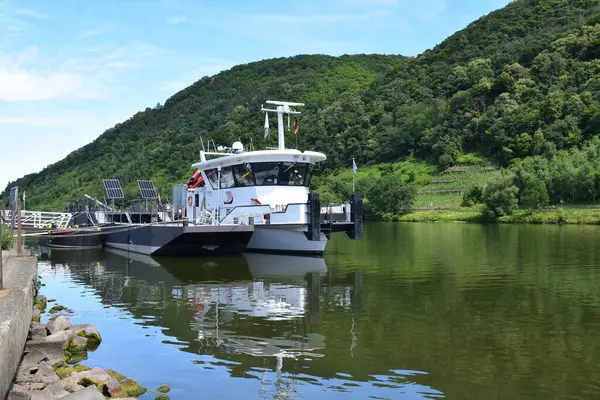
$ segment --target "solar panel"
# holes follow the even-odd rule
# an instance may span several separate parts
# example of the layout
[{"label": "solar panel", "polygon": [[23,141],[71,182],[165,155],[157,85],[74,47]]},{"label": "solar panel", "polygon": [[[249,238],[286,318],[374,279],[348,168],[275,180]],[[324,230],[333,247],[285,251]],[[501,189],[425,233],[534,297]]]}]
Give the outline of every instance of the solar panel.
[{"label": "solar panel", "polygon": [[104,183],[105,188],[107,196],[110,199],[120,199],[124,198],[123,191],[121,187],[120,181],[117,179],[108,179],[103,181]]},{"label": "solar panel", "polygon": [[158,199],[158,195],[155,189],[153,182],[148,180],[138,180],[138,184],[140,192],[142,198],[147,199]]}]

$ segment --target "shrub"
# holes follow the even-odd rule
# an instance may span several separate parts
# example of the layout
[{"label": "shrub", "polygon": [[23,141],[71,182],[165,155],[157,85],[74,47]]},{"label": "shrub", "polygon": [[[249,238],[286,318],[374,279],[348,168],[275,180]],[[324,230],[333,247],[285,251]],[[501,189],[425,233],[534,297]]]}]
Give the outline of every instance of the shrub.
[{"label": "shrub", "polygon": [[461,207],[472,207],[478,204],[482,204],[483,198],[484,190],[479,186],[473,186],[464,192]]},{"label": "shrub", "polygon": [[367,196],[371,208],[374,213],[381,215],[388,213],[398,215],[409,213],[412,208],[416,194],[416,189],[407,183],[399,176],[392,174],[388,174],[379,179],[371,186]]},{"label": "shrub", "polygon": [[538,209],[543,207],[549,204],[549,199],[548,192],[546,186],[543,181],[537,180],[529,180],[523,188],[520,193],[520,202],[522,207],[530,209]]},{"label": "shrub", "polygon": [[3,251],[4,250],[8,249],[11,240],[11,236],[9,227],[5,225],[3,228],[3,234],[1,238],[0,239],[0,247]]},{"label": "shrub", "polygon": [[518,206],[517,196],[518,192],[518,188],[513,185],[512,177],[508,178],[503,178],[501,181],[489,184],[485,189],[483,199],[484,206],[483,213],[484,216],[495,219],[501,216],[511,215]]}]

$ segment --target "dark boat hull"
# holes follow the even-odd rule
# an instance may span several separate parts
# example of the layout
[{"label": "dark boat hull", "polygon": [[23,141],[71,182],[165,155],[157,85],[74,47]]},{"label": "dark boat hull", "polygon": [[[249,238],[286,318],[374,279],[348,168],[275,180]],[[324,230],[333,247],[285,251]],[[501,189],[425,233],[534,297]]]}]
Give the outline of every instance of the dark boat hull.
[{"label": "dark boat hull", "polygon": [[76,248],[80,249],[83,248],[99,248],[104,246],[104,244],[106,233],[101,231],[95,232],[76,232],[56,234],[49,234],[40,237],[40,245],[55,248],[63,248],[67,249]]},{"label": "dark boat hull", "polygon": [[109,233],[106,238],[106,246],[138,253],[150,255],[173,255],[194,256],[219,255],[229,255],[239,253],[245,250],[254,231],[253,226],[175,226],[141,225],[127,231]]},{"label": "dark boat hull", "polygon": [[254,231],[254,226],[232,226],[228,225],[212,226],[153,225],[114,225],[103,227],[98,230],[76,230],[45,235],[40,238],[40,245],[53,248],[74,249],[96,248],[105,246],[148,255],[189,256],[224,255],[238,254],[245,251]]}]

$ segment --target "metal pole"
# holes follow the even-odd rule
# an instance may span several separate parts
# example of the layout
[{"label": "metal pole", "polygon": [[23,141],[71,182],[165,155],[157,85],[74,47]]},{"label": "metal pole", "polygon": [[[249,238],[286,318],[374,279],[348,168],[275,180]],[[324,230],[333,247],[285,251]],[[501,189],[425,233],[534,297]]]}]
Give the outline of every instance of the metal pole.
[{"label": "metal pole", "polygon": [[277,108],[278,122],[278,149],[281,150],[285,150],[284,128],[284,123],[283,119],[284,107],[282,106],[278,106]]},{"label": "metal pole", "polygon": [[21,201],[17,199],[17,216],[18,220],[17,237],[17,244],[18,248],[17,251],[17,255],[18,257],[22,257],[22,234],[21,213]]},{"label": "metal pole", "polygon": [[220,185],[221,171],[221,167],[218,167],[218,180],[217,199],[217,218],[216,218],[219,225],[220,225]]},{"label": "metal pole", "polygon": [[2,249],[1,242],[3,241],[4,235],[4,225],[5,211],[5,207],[3,203],[2,208],[2,213],[0,216],[0,291],[3,290],[3,264]]}]

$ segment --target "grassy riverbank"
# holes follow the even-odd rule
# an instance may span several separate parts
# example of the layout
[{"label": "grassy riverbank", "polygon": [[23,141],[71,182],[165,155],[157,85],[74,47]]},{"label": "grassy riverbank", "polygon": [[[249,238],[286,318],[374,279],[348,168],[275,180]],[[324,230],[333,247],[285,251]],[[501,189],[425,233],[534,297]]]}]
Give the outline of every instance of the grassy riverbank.
[{"label": "grassy riverbank", "polygon": [[[516,211],[512,215],[500,217],[497,221],[498,223],[517,224],[596,224],[600,225],[600,209],[554,209],[552,210],[528,211]],[[472,223],[485,222],[495,222],[483,218],[480,210],[444,210],[418,211],[401,216],[396,216],[391,220],[403,222],[468,222]]]}]

